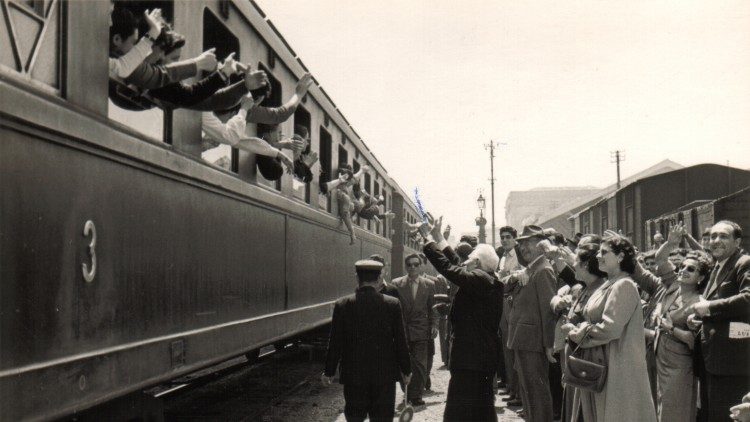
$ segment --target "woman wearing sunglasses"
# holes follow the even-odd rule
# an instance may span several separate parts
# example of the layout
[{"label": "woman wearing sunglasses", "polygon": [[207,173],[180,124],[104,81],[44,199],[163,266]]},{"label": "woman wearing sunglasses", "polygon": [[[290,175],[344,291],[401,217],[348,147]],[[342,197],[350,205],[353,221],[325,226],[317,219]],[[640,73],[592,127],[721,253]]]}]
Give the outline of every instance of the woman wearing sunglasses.
[{"label": "woman wearing sunglasses", "polygon": [[698,302],[700,294],[709,276],[711,269],[711,260],[703,251],[691,251],[686,257],[678,269],[677,281],[668,286],[653,312],[657,320],[655,345],[657,380],[657,413],[659,421],[687,421],[696,419],[697,388],[695,375],[693,371],[693,354],[695,335],[687,326],[687,317],[692,311],[692,305]]}]

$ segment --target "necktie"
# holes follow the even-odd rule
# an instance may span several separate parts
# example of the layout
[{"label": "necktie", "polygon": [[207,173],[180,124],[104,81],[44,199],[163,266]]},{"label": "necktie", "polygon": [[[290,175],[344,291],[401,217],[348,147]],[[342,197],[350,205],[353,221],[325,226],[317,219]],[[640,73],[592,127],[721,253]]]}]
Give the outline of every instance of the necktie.
[{"label": "necktie", "polygon": [[416,299],[416,297],[418,285],[416,281],[413,281],[411,286],[411,290],[413,299]]},{"label": "necktie", "polygon": [[706,295],[710,294],[711,290],[712,290],[717,278],[718,274],[720,270],[720,264],[716,264],[713,269],[710,275],[708,283],[706,289],[704,293]]}]

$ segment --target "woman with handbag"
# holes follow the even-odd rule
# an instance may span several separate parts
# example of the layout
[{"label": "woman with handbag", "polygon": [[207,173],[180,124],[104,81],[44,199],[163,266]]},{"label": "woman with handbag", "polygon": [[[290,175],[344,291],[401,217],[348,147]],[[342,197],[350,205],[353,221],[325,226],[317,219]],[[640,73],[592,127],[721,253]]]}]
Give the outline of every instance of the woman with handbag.
[{"label": "woman with handbag", "polygon": [[639,295],[635,284],[629,275],[634,271],[636,260],[636,251],[630,240],[620,234],[604,238],[597,255],[599,269],[607,273],[608,278],[590,297],[583,310],[585,320],[570,331],[568,337],[577,347],[567,358],[565,372],[566,382],[577,386],[572,420],[576,422],[581,414],[585,422],[628,422],[633,421],[656,422],[656,415],[651,395],[645,360],[645,348],[643,330],[643,319]]},{"label": "woman with handbag", "polygon": [[[585,237],[580,241],[575,253],[573,268],[576,280],[582,282],[583,287],[578,294],[576,299],[572,300],[566,314],[561,318],[565,321],[561,327],[562,332],[565,336],[574,328],[585,320],[583,311],[586,304],[593,293],[604,284],[606,275],[599,268],[596,256],[599,250],[601,239]],[[563,408],[561,414],[561,422],[570,422],[575,420],[571,418],[573,413],[574,399],[577,387],[567,382],[563,373]],[[563,358],[563,371],[565,368],[565,357],[573,350],[566,346],[567,352],[560,353]],[[559,307],[561,302],[565,301],[565,297],[553,302]]]}]

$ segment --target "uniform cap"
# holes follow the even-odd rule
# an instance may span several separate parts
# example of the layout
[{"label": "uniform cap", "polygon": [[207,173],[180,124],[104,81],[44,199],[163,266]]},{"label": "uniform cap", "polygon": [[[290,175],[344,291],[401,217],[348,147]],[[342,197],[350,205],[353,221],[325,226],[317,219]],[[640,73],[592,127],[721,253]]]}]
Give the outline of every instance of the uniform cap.
[{"label": "uniform cap", "polygon": [[355,263],[355,267],[357,270],[374,271],[379,271],[383,269],[383,264],[377,261],[370,259],[363,259],[365,260],[360,260]]}]

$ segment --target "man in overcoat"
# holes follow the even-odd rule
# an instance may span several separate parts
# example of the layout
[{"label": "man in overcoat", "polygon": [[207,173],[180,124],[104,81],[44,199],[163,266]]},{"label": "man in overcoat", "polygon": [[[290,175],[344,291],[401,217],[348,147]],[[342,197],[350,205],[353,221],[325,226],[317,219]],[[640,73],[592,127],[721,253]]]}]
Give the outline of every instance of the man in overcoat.
[{"label": "man in overcoat", "polygon": [[330,337],[324,372],[321,377],[323,385],[330,385],[337,368],[340,364],[340,381],[344,386],[345,407],[344,411],[347,421],[363,421],[369,416],[371,421],[393,421],[395,402],[395,382],[402,378],[407,382],[411,375],[411,368],[400,304],[398,299],[377,292],[382,264],[372,260],[360,260],[355,264],[359,285],[355,293],[338,300],[334,307]]},{"label": "man in overcoat", "polygon": [[497,421],[497,416],[494,407],[494,378],[497,367],[500,346],[498,332],[502,306],[503,286],[493,274],[500,260],[491,246],[481,243],[469,255],[469,259],[460,266],[450,263],[457,261],[457,256],[444,239],[441,232],[441,219],[432,227],[424,226],[419,229],[425,239],[424,253],[438,272],[458,287],[449,316],[452,325],[449,369],[451,374],[448,390],[444,421]]},{"label": "man in overcoat", "polygon": [[727,420],[730,408],[741,401],[743,396],[750,390],[750,258],[740,247],[742,236],[742,228],[736,223],[727,220],[716,223],[711,229],[710,250],[716,261],[701,301],[694,305],[694,314],[688,318],[693,326],[702,319],[701,338],[701,351],[705,365],[705,374],[707,394],[706,413],[709,421],[722,421]]},{"label": "man in overcoat", "polygon": [[530,422],[545,422],[553,420],[553,408],[549,380],[549,363],[554,361],[553,353],[554,333],[556,318],[550,307],[551,298],[555,297],[557,277],[539,244],[546,237],[541,227],[532,225],[524,227],[522,234],[516,239],[523,258],[527,263],[528,283],[515,292],[512,309],[508,318],[508,347],[513,351],[520,384],[523,404]]},{"label": "man in overcoat", "polygon": [[422,264],[421,258],[416,253],[405,257],[405,266],[408,275],[392,280],[398,291],[404,318],[406,333],[411,359],[411,366],[414,373],[410,384],[407,389],[407,398],[412,405],[419,406],[426,404],[422,398],[429,371],[428,366],[429,362],[430,344],[437,335],[438,319],[437,311],[433,309],[434,301],[434,287],[430,281],[421,276],[420,268]]}]

